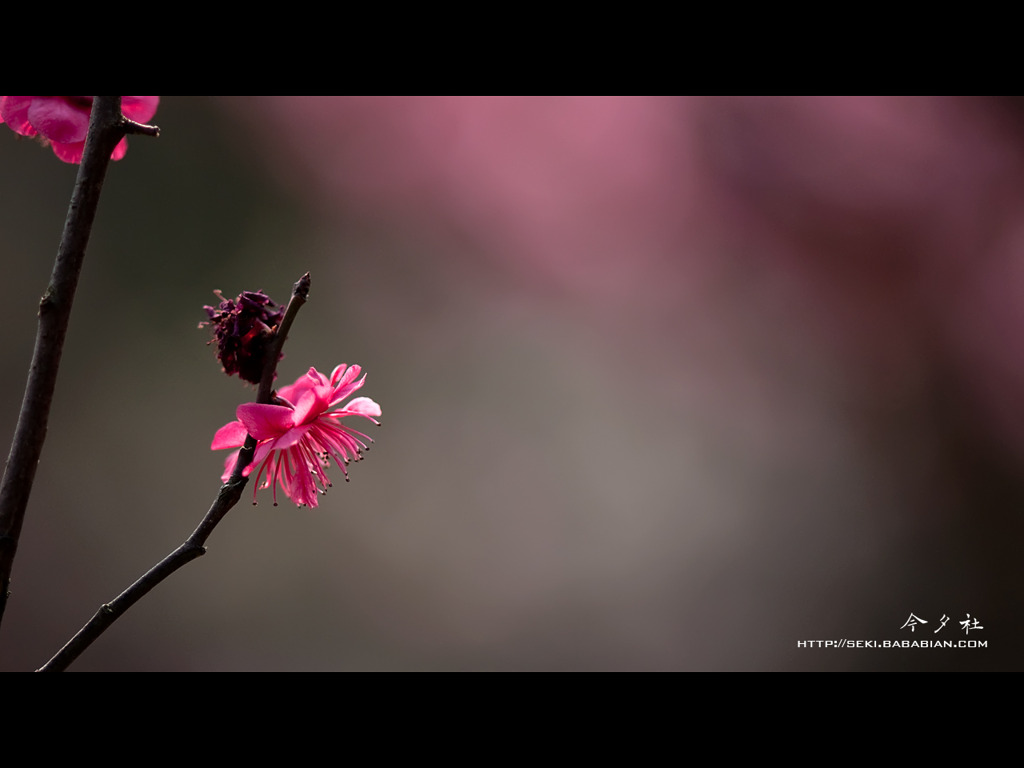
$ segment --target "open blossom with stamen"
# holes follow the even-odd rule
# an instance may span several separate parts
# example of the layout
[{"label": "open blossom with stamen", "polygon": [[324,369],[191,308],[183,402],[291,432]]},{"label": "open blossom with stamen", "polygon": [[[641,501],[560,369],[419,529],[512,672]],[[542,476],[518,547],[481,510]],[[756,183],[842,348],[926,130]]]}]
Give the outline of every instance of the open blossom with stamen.
[{"label": "open blossom with stamen", "polygon": [[[88,131],[93,100],[93,96],[0,96],[0,123],[6,123],[18,134],[29,137],[38,136],[44,144],[50,144],[56,156],[66,163],[81,163]],[[138,123],[146,123],[155,115],[159,102],[159,96],[122,96],[122,112],[125,117]],[[127,140],[122,138],[113,151],[111,159],[116,160],[123,158],[127,150]]]},{"label": "open blossom with stamen", "polygon": [[[257,489],[273,487],[275,506],[277,485],[298,505],[318,506],[318,492],[325,492],[331,484],[325,472],[332,460],[348,476],[346,464],[351,460],[359,460],[372,441],[368,436],[342,423],[341,419],[350,416],[361,416],[379,425],[380,406],[370,398],[360,396],[343,405],[343,401],[363,386],[365,375],[360,378],[361,366],[341,364],[328,377],[312,368],[292,385],[280,388],[276,398],[284,405],[249,403],[240,405],[236,412],[238,419],[217,430],[210,449],[240,448],[250,433],[258,442],[253,461],[242,473],[248,477],[255,469],[254,498]],[[227,459],[222,480],[227,481],[233,471],[238,454],[237,450]]]}]

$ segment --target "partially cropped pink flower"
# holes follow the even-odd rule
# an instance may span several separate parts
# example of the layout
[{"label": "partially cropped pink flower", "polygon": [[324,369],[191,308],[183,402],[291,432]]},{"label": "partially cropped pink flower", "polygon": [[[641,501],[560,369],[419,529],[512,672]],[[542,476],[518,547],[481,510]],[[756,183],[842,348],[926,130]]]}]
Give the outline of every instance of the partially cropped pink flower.
[{"label": "partially cropped pink flower", "polygon": [[[347,416],[361,416],[379,425],[380,406],[370,398],[359,397],[342,406],[343,401],[363,386],[365,375],[360,378],[361,367],[341,365],[336,367],[329,378],[312,368],[292,385],[281,388],[276,395],[283,405],[250,403],[240,405],[236,412],[238,419],[217,430],[210,449],[240,448],[250,433],[258,442],[253,462],[242,473],[248,477],[255,467],[254,500],[257,489],[272,487],[275,506],[277,485],[298,505],[318,506],[318,493],[324,493],[331,484],[325,472],[332,460],[348,476],[346,464],[351,460],[358,461],[373,439],[341,422]],[[222,480],[226,481],[232,473],[238,454],[237,450],[227,459]]]},{"label": "partially cropped pink flower", "polygon": [[[6,122],[12,130],[21,135],[31,137],[38,135],[44,143],[49,143],[57,157],[66,163],[80,163],[88,130],[93,96],[0,96],[0,122]],[[159,96],[122,96],[122,114],[135,122],[146,123],[155,115],[159,101]],[[127,141],[123,137],[113,151],[111,158],[116,161],[123,158],[127,150]]]}]

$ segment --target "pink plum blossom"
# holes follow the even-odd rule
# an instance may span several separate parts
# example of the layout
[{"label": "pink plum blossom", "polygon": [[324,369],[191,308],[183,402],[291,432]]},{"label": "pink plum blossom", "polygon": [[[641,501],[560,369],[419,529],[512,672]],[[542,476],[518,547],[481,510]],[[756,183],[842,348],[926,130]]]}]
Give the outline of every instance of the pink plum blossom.
[{"label": "pink plum blossom", "polygon": [[[81,162],[90,119],[93,96],[0,96],[0,122],[5,122],[18,134],[29,137],[39,136],[43,143],[51,145],[56,156],[64,162],[77,164]],[[145,123],[153,117],[159,103],[159,96],[122,96],[122,114],[134,122]],[[123,158],[127,150],[127,141],[123,137],[113,151],[111,158],[116,161]]]},{"label": "pink plum blossom", "polygon": [[[277,392],[277,404],[247,403],[239,406],[236,412],[238,419],[217,430],[210,449],[240,448],[250,433],[258,442],[253,461],[242,473],[248,477],[255,467],[254,497],[259,488],[273,488],[275,506],[277,484],[297,505],[318,506],[318,491],[323,493],[332,485],[324,471],[333,459],[349,479],[346,464],[351,460],[358,461],[373,439],[341,423],[341,419],[350,416],[361,416],[379,425],[380,406],[370,398],[359,397],[342,406],[342,401],[363,386],[365,375],[360,378],[361,366],[341,364],[328,377],[312,368],[292,385],[283,387]],[[233,471],[238,454],[236,450],[226,461],[222,481],[227,481]]]}]

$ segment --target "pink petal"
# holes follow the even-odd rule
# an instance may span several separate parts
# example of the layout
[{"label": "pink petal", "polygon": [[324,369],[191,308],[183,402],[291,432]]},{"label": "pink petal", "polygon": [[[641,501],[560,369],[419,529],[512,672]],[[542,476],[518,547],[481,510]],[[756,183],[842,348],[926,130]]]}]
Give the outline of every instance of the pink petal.
[{"label": "pink petal", "polygon": [[127,142],[126,138],[122,138],[116,146],[110,158],[115,161],[122,159],[125,155],[127,151]]},{"label": "pink petal", "polygon": [[288,401],[293,404],[297,403],[301,399],[302,395],[314,386],[316,382],[309,378],[308,374],[299,377],[294,384],[281,387],[278,391],[278,397]]},{"label": "pink petal", "polygon": [[348,366],[344,363],[337,366],[332,372],[330,377],[330,381],[332,385],[336,386]]},{"label": "pink petal", "polygon": [[224,426],[217,431],[211,445],[211,450],[218,450],[228,448],[238,448],[243,445],[248,434],[244,425],[238,421],[234,421]]},{"label": "pink petal", "polygon": [[226,482],[232,475],[240,450],[239,451],[235,451],[228,455],[225,461],[225,468],[221,478],[222,482]]},{"label": "pink petal", "polygon": [[72,144],[63,144],[55,142],[51,142],[51,144],[54,154],[61,160],[67,163],[80,164],[83,156],[85,141]]},{"label": "pink petal", "polygon": [[72,99],[87,98],[88,102],[72,101],[65,97],[35,97],[28,111],[28,118],[35,128],[54,143],[69,144],[84,142],[88,131],[91,108],[91,97],[69,97]]},{"label": "pink petal", "polygon": [[318,507],[318,495],[311,475],[304,461],[296,452],[286,452],[281,474],[279,480],[282,488],[288,496],[297,504],[305,504],[310,507]]},{"label": "pink petal", "polygon": [[327,410],[329,404],[327,397],[330,387],[314,387],[303,394],[295,405],[294,417],[294,424],[298,425],[307,424],[315,420]]},{"label": "pink petal", "polygon": [[258,440],[265,440],[282,436],[294,426],[293,415],[295,411],[284,406],[253,403],[247,403],[239,406],[236,411],[236,415],[251,435]]},{"label": "pink petal", "polygon": [[294,385],[287,385],[287,386],[277,389],[275,399],[283,402],[293,409],[296,399],[294,391],[295,389]]},{"label": "pink petal", "polygon": [[314,424],[308,424],[306,425],[298,426],[288,430],[284,435],[272,441],[271,449],[275,450],[285,450],[300,442]]},{"label": "pink petal", "polygon": [[[340,387],[347,385],[356,379],[361,371],[361,367],[358,365],[352,365],[345,370],[343,370],[336,380],[333,373],[332,376],[332,381],[334,384],[336,390]],[[337,368],[334,373],[338,374]]]},{"label": "pink petal", "polygon": [[362,370],[359,365],[352,365],[345,373],[335,388],[331,398],[332,405],[336,405],[343,400],[362,387],[365,381],[365,375],[360,379],[356,380],[356,378]]},{"label": "pink petal", "polygon": [[18,134],[31,137],[36,135],[37,131],[31,124],[28,118],[28,111],[34,97],[26,96],[5,96],[0,98],[0,117]]},{"label": "pink petal", "polygon": [[261,465],[268,455],[273,452],[273,447],[270,441],[258,444],[252,463],[245,473],[243,474],[247,476],[252,467]]},{"label": "pink petal", "polygon": [[376,402],[369,398],[365,397],[361,397],[353,400],[345,406],[344,411],[346,415],[351,414],[364,416],[368,418],[379,417],[382,415],[381,408]]},{"label": "pink petal", "polygon": [[154,116],[159,104],[159,96],[122,96],[122,112],[124,116],[134,121],[141,123],[146,123]]}]

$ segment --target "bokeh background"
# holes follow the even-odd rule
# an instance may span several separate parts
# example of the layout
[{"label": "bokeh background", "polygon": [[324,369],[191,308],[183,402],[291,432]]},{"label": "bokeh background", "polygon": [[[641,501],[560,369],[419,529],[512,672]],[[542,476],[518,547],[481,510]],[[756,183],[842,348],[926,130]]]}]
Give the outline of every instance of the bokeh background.
[{"label": "bokeh background", "polygon": [[[283,381],[342,362],[362,364],[384,416],[372,451],[312,510],[245,497],[210,538],[208,555],[182,569],[118,621],[72,668],[83,670],[1020,670],[1024,462],[1024,104],[1011,98],[163,98],[156,116],[161,138],[131,137],[128,156],[109,171],[76,302],[46,445],[21,542],[0,643],[0,670],[27,670],[44,663],[92,614],[190,534],[217,493],[224,455],[208,450],[213,434],[254,392],[222,374],[199,324],[215,290],[263,289],[282,302],[303,271],[313,274],[311,300],[299,315],[279,370]],[[4,454],[15,425],[34,339],[36,305],[48,279],[77,169],[0,126],[1,432]],[[799,649],[802,640],[966,639],[958,624],[968,614],[985,628],[969,633],[987,649]],[[903,628],[911,613],[930,623]]]}]

